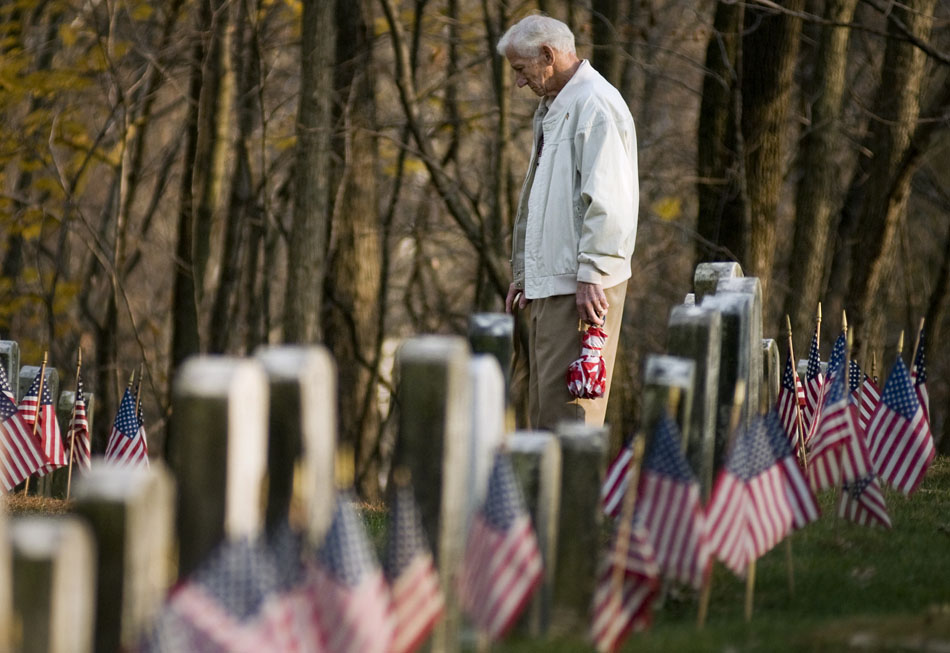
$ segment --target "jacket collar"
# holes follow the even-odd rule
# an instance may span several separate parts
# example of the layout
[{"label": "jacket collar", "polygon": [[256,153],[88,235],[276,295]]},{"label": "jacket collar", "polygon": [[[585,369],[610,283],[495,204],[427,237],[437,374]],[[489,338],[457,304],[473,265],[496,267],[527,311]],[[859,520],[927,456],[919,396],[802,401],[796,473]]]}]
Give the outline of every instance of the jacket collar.
[{"label": "jacket collar", "polygon": [[554,98],[552,101],[542,97],[541,104],[548,103],[548,112],[544,119],[545,121],[554,119],[558,117],[572,106],[574,96],[580,85],[595,78],[598,74],[590,64],[588,60],[583,59],[574,74]]}]

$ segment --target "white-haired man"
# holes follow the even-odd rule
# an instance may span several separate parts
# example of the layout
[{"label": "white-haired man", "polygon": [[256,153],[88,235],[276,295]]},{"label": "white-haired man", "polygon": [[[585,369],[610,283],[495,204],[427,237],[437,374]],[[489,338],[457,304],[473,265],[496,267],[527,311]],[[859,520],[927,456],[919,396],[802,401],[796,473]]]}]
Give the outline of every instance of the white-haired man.
[{"label": "white-haired man", "polygon": [[[585,61],[577,58],[572,31],[563,23],[547,16],[531,15],[514,24],[500,39],[497,51],[508,58],[518,87],[527,86],[542,99],[533,119],[534,145],[514,224],[511,259],[513,279],[506,298],[506,310],[526,325],[529,351],[515,345],[515,374],[527,361],[527,423],[519,426],[552,430],[560,420],[581,420],[594,425],[603,424],[635,241],[639,201],[636,138],[633,119],[622,95]],[[604,325],[609,338],[603,354],[608,374],[606,392],[602,398],[577,400],[570,395],[565,380],[568,367],[580,354],[581,323]]]}]

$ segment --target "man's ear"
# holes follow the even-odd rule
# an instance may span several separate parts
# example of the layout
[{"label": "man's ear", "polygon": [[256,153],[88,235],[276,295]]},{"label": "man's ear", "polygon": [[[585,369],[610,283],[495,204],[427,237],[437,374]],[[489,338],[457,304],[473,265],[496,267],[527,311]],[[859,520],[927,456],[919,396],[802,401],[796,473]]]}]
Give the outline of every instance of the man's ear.
[{"label": "man's ear", "polygon": [[541,49],[541,56],[543,60],[546,65],[553,65],[555,58],[555,53],[553,49],[548,45],[542,45],[540,49]]}]

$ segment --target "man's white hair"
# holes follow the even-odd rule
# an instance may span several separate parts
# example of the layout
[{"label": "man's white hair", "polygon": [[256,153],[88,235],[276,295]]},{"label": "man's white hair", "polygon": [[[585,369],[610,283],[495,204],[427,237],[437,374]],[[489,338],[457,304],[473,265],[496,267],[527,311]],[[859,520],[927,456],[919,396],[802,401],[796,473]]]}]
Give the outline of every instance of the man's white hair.
[{"label": "man's white hair", "polygon": [[531,15],[524,18],[509,28],[500,39],[497,46],[498,53],[506,56],[509,49],[522,57],[536,57],[540,55],[542,46],[546,45],[562,53],[575,54],[575,44],[574,35],[566,24],[556,19],[541,15]]}]

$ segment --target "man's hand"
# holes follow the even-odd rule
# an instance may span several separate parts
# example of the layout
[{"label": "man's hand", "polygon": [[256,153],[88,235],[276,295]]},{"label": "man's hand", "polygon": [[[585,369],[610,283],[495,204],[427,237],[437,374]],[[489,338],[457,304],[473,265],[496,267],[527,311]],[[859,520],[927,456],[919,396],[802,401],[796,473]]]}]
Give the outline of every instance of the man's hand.
[{"label": "man's hand", "polygon": [[516,303],[519,309],[523,309],[528,304],[530,300],[526,298],[523,291],[517,288],[514,283],[511,282],[505,302],[505,310],[507,314],[512,314]]},{"label": "man's hand", "polygon": [[609,306],[605,294],[601,285],[597,284],[582,282],[577,282],[576,303],[578,314],[580,319],[601,327],[604,323],[603,317],[606,315],[607,310]]}]

